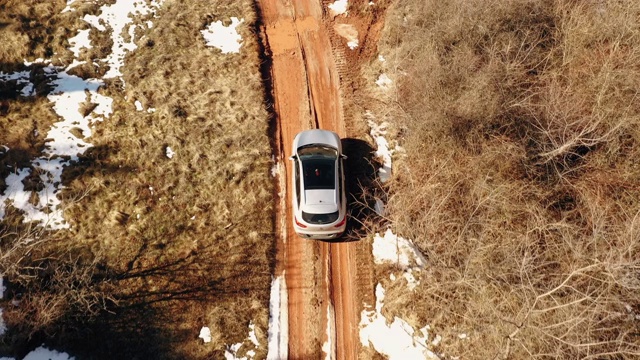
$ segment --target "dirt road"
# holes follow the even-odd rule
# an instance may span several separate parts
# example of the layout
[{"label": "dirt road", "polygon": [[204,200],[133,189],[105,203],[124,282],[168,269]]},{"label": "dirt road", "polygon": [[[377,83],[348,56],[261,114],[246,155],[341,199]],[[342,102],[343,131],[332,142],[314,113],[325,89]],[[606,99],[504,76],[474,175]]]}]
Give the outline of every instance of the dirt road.
[{"label": "dirt road", "polygon": [[335,130],[343,139],[346,135],[340,92],[340,80],[333,55],[329,32],[323,18],[322,4],[318,1],[298,0],[258,0],[265,37],[265,47],[272,62],[270,72],[274,104],[278,127],[279,162],[285,164],[285,171],[280,173],[281,190],[278,222],[281,226],[276,271],[284,271],[288,289],[289,349],[289,359],[310,359],[325,358],[328,352],[335,359],[356,359],[358,352],[358,316],[362,302],[356,300],[354,287],[355,261],[355,243],[334,244],[305,240],[296,236],[292,228],[290,200],[290,184],[291,164],[285,159],[290,155],[292,139],[300,131],[312,128]]}]

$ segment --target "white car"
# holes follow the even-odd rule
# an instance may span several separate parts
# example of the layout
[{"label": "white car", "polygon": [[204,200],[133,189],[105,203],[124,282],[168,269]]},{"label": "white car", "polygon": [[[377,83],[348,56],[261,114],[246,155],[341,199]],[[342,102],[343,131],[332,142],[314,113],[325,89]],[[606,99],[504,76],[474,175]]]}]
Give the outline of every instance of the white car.
[{"label": "white car", "polygon": [[292,197],[293,207],[293,224],[295,232],[301,237],[313,239],[335,239],[340,237],[346,229],[346,197],[344,179],[343,160],[347,158],[342,153],[341,142],[339,136],[331,131],[315,129],[303,131],[296,135],[293,142],[293,154],[290,158],[293,163],[293,171],[292,175],[293,191]]}]

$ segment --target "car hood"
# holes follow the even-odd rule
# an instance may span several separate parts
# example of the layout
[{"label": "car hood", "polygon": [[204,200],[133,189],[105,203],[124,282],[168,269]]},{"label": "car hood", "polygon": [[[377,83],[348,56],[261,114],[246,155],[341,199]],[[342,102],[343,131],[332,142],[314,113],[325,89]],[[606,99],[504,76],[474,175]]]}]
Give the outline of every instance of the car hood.
[{"label": "car hood", "polygon": [[335,212],[339,210],[337,202],[337,191],[333,190],[305,190],[305,201],[302,207],[302,210],[308,213],[320,214],[321,213],[328,213]]}]

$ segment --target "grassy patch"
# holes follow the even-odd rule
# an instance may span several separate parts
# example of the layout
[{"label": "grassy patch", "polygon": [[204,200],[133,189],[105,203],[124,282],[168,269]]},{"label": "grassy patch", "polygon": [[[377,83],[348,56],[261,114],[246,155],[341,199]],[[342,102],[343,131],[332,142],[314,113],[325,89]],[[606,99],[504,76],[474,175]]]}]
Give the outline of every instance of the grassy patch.
[{"label": "grassy patch", "polygon": [[[388,290],[388,306],[400,311],[411,307],[418,314],[417,325],[428,323],[443,339],[436,349],[446,354],[479,359],[542,356],[566,358],[631,358],[640,352],[636,315],[640,310],[638,291],[640,187],[640,168],[636,165],[639,154],[640,126],[637,85],[640,79],[639,5],[635,2],[509,1],[478,0],[474,1],[411,1],[397,4],[389,16],[381,51],[387,51],[397,88],[395,119],[407,155],[397,160],[387,208],[399,233],[414,240],[432,262],[422,282],[411,296]],[[466,340],[457,336],[462,333],[470,335]]]},{"label": "grassy patch", "polygon": [[[268,122],[259,68],[259,49],[252,25],[255,20],[254,4],[248,1],[207,4],[188,2],[165,2],[151,28],[139,27],[135,36],[138,48],[126,56],[122,80],[107,80],[100,93],[113,99],[113,114],[103,122],[96,123],[88,141],[95,145],[63,173],[65,217],[71,224],[71,231],[38,234],[47,240],[38,243],[5,280],[12,284],[7,298],[21,292],[22,302],[19,307],[2,306],[9,331],[4,338],[5,350],[18,355],[43,342],[67,350],[73,355],[97,358],[221,358],[226,345],[246,340],[249,322],[254,321],[259,342],[266,345],[269,288],[274,258],[272,182]],[[76,12],[60,13],[65,4],[28,6],[18,2],[2,5],[2,14],[14,49],[2,48],[0,71],[13,71],[22,67],[22,60],[59,54],[55,61],[64,64],[73,57],[65,40],[88,25],[79,19],[100,9],[95,3],[80,5]],[[57,119],[43,89],[38,97],[7,99],[0,131],[11,152],[0,156],[0,163],[17,169],[39,155],[44,144],[44,134]],[[228,20],[232,15],[246,19],[239,29],[244,41],[239,54],[226,54],[206,46],[200,33],[211,21]],[[82,51],[81,59],[102,58],[112,45],[109,34],[92,30],[89,36],[94,47]],[[20,239],[20,213],[9,213],[3,228],[3,247]],[[106,66],[82,65],[71,72],[81,78],[100,77],[107,71]],[[205,345],[198,337],[201,326],[211,327],[214,342]],[[88,103],[81,107],[86,116],[96,106]],[[33,311],[50,310],[39,319]],[[256,350],[257,356],[266,355],[265,348]],[[42,136],[33,138],[36,127]],[[176,154],[167,158],[167,148]],[[50,309],[42,304],[60,305]],[[136,100],[144,108],[137,111]]]}]

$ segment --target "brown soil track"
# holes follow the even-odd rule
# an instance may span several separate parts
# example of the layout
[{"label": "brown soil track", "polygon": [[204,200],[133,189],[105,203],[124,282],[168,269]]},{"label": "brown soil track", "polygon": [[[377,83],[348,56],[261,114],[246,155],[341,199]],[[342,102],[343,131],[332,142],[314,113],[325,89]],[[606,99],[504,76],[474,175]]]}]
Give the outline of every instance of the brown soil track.
[{"label": "brown soil track", "polygon": [[[279,209],[276,222],[279,226],[280,238],[278,242],[276,273],[280,274],[284,271],[288,290],[289,359],[310,359],[325,358],[321,348],[327,340],[332,344],[334,357],[338,359],[357,359],[359,352],[358,322],[364,293],[371,293],[371,256],[368,247],[358,243],[329,243],[301,239],[294,233],[292,225],[292,210],[290,204],[291,164],[287,159],[291,150],[291,142],[298,132],[312,128],[320,128],[334,131],[342,138],[346,138],[340,79],[336,58],[340,63],[341,74],[346,69],[344,57],[334,44],[336,37],[320,1],[298,0],[258,0],[260,10],[266,51],[271,58],[270,80],[273,91],[274,111],[277,118],[277,128],[278,160],[285,165],[279,179],[281,191]],[[368,281],[356,281],[356,274],[369,277]],[[328,319],[328,307],[334,313],[333,319]],[[367,289],[357,289],[356,285],[365,283]]]}]

